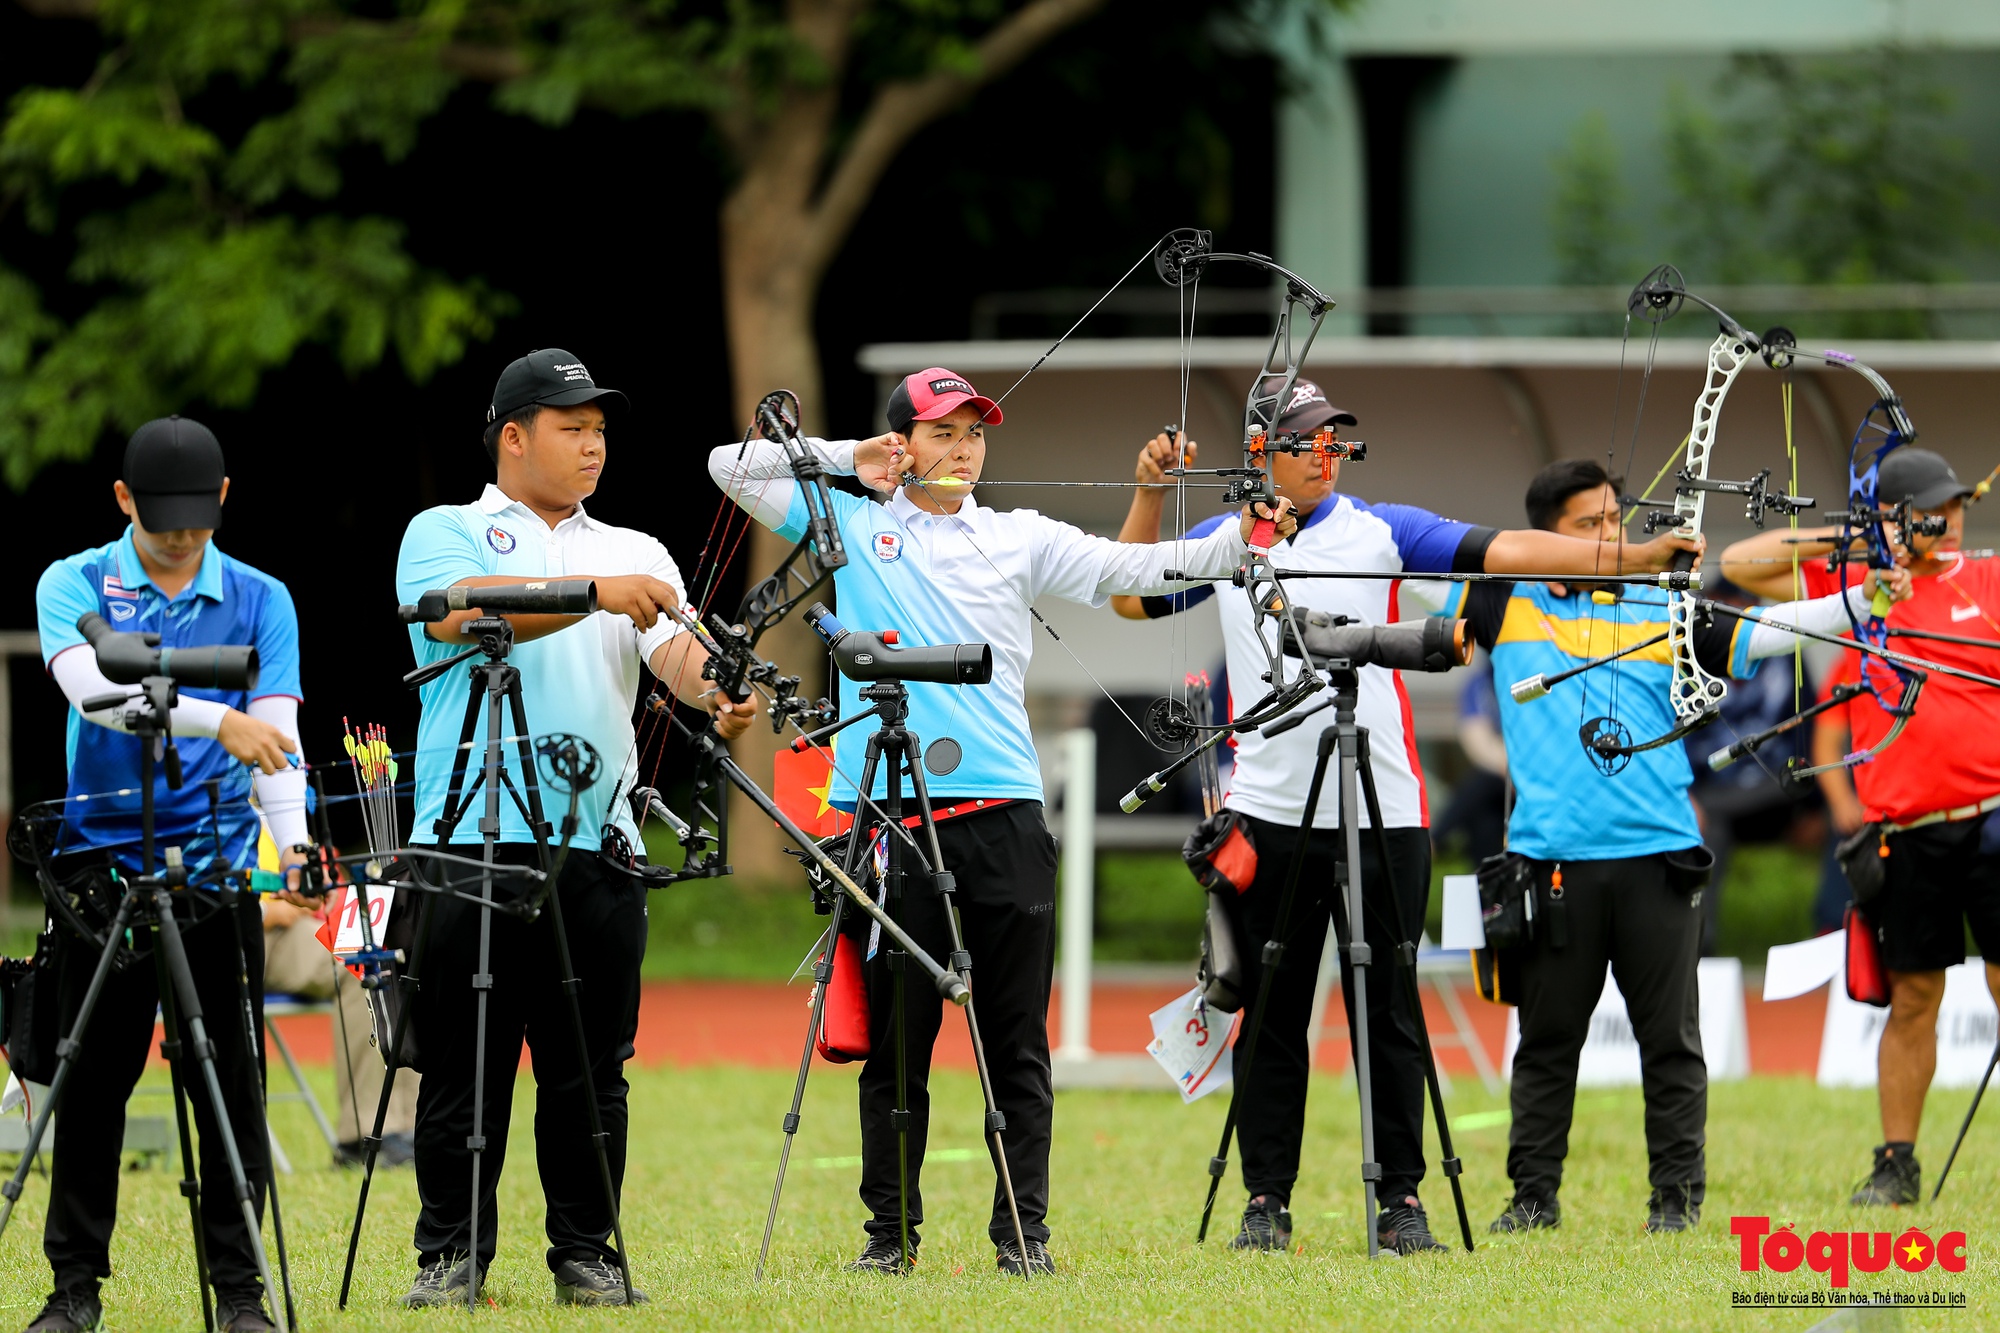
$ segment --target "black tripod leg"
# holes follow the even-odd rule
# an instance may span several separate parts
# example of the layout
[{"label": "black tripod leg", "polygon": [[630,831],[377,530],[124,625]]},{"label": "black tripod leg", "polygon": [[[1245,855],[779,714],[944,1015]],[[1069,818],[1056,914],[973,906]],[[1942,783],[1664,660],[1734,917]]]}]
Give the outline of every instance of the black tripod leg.
[{"label": "black tripod leg", "polygon": [[[1428,1092],[1442,1155],[1440,1166],[1450,1183],[1465,1251],[1470,1252],[1475,1248],[1460,1178],[1464,1166],[1455,1154],[1416,971],[1414,946],[1391,878],[1387,895],[1399,969],[1405,978],[1405,990],[1423,1051]],[[1389,848],[1371,762],[1366,729],[1361,730],[1358,771],[1378,857],[1386,876],[1390,875]]]},{"label": "black tripod leg", "polygon": [[801,1118],[801,1111],[816,1043],[823,1023],[828,991],[832,981],[845,903],[844,895],[834,896],[825,952],[814,970],[815,992],[809,1015],[809,1023],[792,1099],[783,1123],[783,1142],[753,1282],[762,1282],[791,1153]]},{"label": "black tripod leg", "polygon": [[1271,933],[1261,954],[1258,990],[1237,1048],[1238,1057],[1234,1062],[1232,1092],[1218,1150],[1209,1163],[1210,1179],[1197,1236],[1198,1244],[1205,1241],[1220,1183],[1228,1165],[1228,1154],[1237,1121],[1238,1097],[1248,1074],[1255,1052],[1276,970],[1281,965],[1293,902],[1309,847],[1311,833],[1335,739],[1333,728],[1322,732],[1292,860],[1287,871]]},{"label": "black tripod leg", "polygon": [[[970,993],[971,989],[971,957],[965,946],[955,898],[955,877],[945,869],[921,761],[922,747],[919,736],[907,731],[902,762],[906,762],[927,843],[935,889],[943,900],[952,951],[951,964]],[[1030,1277],[1026,1241],[1003,1139],[1006,1119],[997,1106],[984,1043],[975,1013],[976,997],[967,999],[964,1012],[984,1104],[986,1134],[1021,1255],[1023,1279]]]},{"label": "black tripod leg", "polygon": [[[138,904],[136,891],[129,891],[123,896],[69,1035],[58,1044],[58,1064],[46,1095],[30,1126],[29,1135],[12,1177],[0,1189],[0,1236],[4,1234],[33,1165],[54,1110],[61,1099],[83,1044],[86,1032]],[[200,1242],[199,1214],[195,1216],[197,1247]],[[185,1172],[186,1134],[183,1128],[183,1159]]]},{"label": "black tripod leg", "polygon": [[1934,1187],[1933,1202],[1937,1200],[1970,1128],[1984,1094],[2000,1060],[2000,1041],[1996,1041],[1994,1052],[1972,1100],[1951,1151]]},{"label": "black tripod leg", "polygon": [[[206,1030],[202,1010],[178,926],[172,914],[173,905],[170,893],[163,887],[155,891],[155,910],[158,921],[158,938],[173,991],[178,995],[196,1060],[212,1106],[219,1137],[227,1159],[233,1191],[239,1204],[261,1280],[267,1293],[277,1289],[263,1243],[255,1192],[248,1179],[214,1061],[214,1048]],[[278,1333],[289,1333],[291,1324],[281,1316]]]},{"label": "black tripod leg", "polygon": [[211,1333],[215,1330],[206,1246],[206,1235],[201,1213],[199,1180],[197,1176],[184,1075],[185,1049],[181,1039],[182,1024],[173,979],[168,968],[159,930],[155,927],[155,970],[162,1022],[161,1054],[168,1064],[182,1163],[182,1177],[178,1189],[188,1201],[194,1240],[194,1253],[206,1329]]},{"label": "black tripod leg", "polygon": [[274,1153],[270,1150],[273,1134],[268,1119],[268,1099],[258,1021],[248,982],[246,948],[239,923],[234,919],[234,906],[226,896],[224,900],[237,958],[239,1001],[242,1015],[247,1075],[263,1120],[267,1155],[274,1163],[267,1177],[274,1243],[277,1251],[279,1276],[288,1325],[296,1330],[298,1322],[289,1269],[288,1254],[284,1237]]},{"label": "black tripod leg", "polygon": [[338,1308],[345,1311],[349,1297],[361,1233],[374,1172],[416,995],[421,988],[420,973],[432,919],[433,896],[425,895],[420,908],[408,965],[397,972],[396,984],[402,993],[385,1063],[384,1077],[371,1132],[363,1138],[364,1157],[363,1174],[343,1272]]}]

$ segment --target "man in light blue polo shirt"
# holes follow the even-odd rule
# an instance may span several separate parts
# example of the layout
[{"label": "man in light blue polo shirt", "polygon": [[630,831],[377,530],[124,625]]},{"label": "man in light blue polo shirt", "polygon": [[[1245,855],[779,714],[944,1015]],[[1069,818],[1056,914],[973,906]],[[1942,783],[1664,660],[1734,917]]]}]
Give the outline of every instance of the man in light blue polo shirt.
[{"label": "man in light blue polo shirt", "polygon": [[[146,423],[130,438],[114,496],[131,522],[118,540],[50,564],[37,585],[38,630],[45,661],[68,701],[68,794],[52,873],[66,891],[108,920],[122,891],[118,878],[141,871],[141,739],[131,734],[125,705],[83,711],[84,702],[140,692],[108,681],[75,623],[85,612],[101,615],[115,630],[158,633],[162,649],[249,644],[257,649],[260,673],[253,691],[180,687],[171,722],[184,780],[176,790],[162,767],[154,779],[157,848],[180,847],[193,877],[253,865],[260,821],[250,802],[253,787],[287,863],[300,862],[306,835],[303,771],[291,767],[301,689],[297,620],[284,585],[213,547],[228,487],[221,447],[212,433],[194,420],[171,417]],[[55,1288],[31,1333],[65,1333],[102,1326],[98,1284],[109,1276],[126,1102],[147,1060],[158,1003],[155,965],[146,959],[109,974],[72,1071],[55,1124],[50,1203],[43,1236]],[[237,948],[248,964],[252,1004],[262,1003],[262,930],[257,900],[246,895],[233,909],[184,927],[183,938],[196,989],[215,1035],[214,1058],[240,1156],[260,1210],[269,1165],[258,1088],[261,1056],[222,1015],[239,1012]],[[256,1256],[233,1189],[210,1100],[198,1091],[189,1098],[202,1143],[201,1212],[220,1328],[253,1333],[270,1329]],[[52,919],[61,1032],[73,1027],[101,951]]]},{"label": "man in light blue polo shirt", "polygon": [[[498,477],[473,504],[433,507],[412,519],[398,556],[397,593],[405,604],[431,589],[554,579],[594,579],[601,609],[591,616],[513,615],[514,651],[530,733],[570,732],[591,742],[609,769],[582,796],[577,830],[557,890],[577,979],[586,1046],[615,1183],[622,1181],[628,1113],[623,1063],[633,1052],[646,933],[646,889],[638,879],[596,852],[613,833],[633,848],[641,843],[630,811],[606,803],[636,785],[633,714],[643,670],[649,669],[684,702],[711,712],[724,739],[741,734],[755,713],[709,693],[701,672],[707,655],[665,612],[683,597],[679,571],[661,543],[646,534],[601,523],[583,512],[606,463],[605,417],[626,407],[622,393],[597,387],[577,357],[546,348],[510,363],[496,385],[483,441]],[[470,1133],[473,1117],[475,991],[481,910],[463,901],[431,898],[424,985],[411,1016],[423,1075],[414,1130],[421,1206],[414,1237],[421,1267],[405,1306],[463,1303],[467,1281],[483,1281],[497,1244],[496,1192],[507,1148],[512,1082],[524,1038],[532,1054],[537,1082],[536,1152],[546,1204],[547,1256],[559,1302],[589,1305],[623,1304],[625,1292],[595,1154],[549,912],[531,923],[498,913],[492,917],[479,1236],[470,1236]],[[466,714],[467,674],[454,670],[422,686],[414,836],[443,839],[444,801]],[[419,666],[460,652],[474,609],[409,632]],[[509,864],[538,864],[534,835],[511,798],[504,798],[496,859]],[[450,845],[471,852],[483,841],[476,810],[450,831]],[[486,739],[483,708],[473,740]]]}]

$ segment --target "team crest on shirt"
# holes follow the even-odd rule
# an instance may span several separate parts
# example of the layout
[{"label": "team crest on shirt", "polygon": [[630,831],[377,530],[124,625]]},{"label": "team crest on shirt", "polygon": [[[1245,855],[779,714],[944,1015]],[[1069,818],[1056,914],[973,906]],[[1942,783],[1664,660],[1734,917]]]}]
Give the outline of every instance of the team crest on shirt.
[{"label": "team crest on shirt", "polygon": [[878,560],[884,563],[890,563],[900,559],[902,552],[902,538],[896,533],[876,533],[873,539],[873,549]]},{"label": "team crest on shirt", "polygon": [[124,588],[121,577],[107,573],[102,580],[102,591],[105,598],[136,600],[140,597],[138,591]]},{"label": "team crest on shirt", "polygon": [[122,623],[132,619],[137,615],[138,607],[133,601],[113,600],[107,603],[107,609],[112,619]]},{"label": "team crest on shirt", "polygon": [[516,540],[512,534],[497,525],[491,525],[486,531],[485,536],[490,546],[502,555],[510,554],[515,548]]}]

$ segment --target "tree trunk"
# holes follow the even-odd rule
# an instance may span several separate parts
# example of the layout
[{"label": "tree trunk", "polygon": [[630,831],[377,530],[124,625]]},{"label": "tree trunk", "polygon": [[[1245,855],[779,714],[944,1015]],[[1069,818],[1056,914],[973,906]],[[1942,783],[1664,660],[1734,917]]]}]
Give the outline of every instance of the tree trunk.
[{"label": "tree trunk", "polygon": [[[821,274],[804,239],[813,225],[804,199],[787,190],[770,190],[767,172],[753,169],[725,202],[722,212],[724,294],[737,421],[748,424],[761,397],[781,387],[798,395],[806,431],[816,434],[825,429],[818,353],[812,327],[814,298]],[[732,793],[730,858],[738,877],[750,882],[778,880],[797,869],[782,853],[789,841],[741,793]],[[818,638],[796,614],[771,629],[759,642],[758,654],[777,662],[786,673],[801,675],[800,694],[815,698],[829,689],[824,676],[825,653]],[[777,748],[788,741],[760,720],[731,747],[738,763],[756,782],[769,786]],[[771,572],[790,551],[790,544],[760,524],[754,526],[745,557],[746,586]]]}]

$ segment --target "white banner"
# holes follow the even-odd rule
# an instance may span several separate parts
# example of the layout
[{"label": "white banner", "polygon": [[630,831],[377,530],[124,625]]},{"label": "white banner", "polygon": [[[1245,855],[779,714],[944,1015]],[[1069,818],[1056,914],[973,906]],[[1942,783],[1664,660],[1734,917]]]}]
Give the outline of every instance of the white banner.
[{"label": "white banner", "polygon": [[[1973,958],[1946,971],[1946,988],[1937,1023],[1937,1062],[1933,1087],[1976,1087],[1991,1059],[2000,1018],[1985,980],[1983,960]],[[1819,1085],[1831,1087],[1873,1087],[1877,1080],[1877,1051],[1888,1011],[1857,1003],[1846,994],[1844,960],[1831,979],[1817,1075]]]}]

